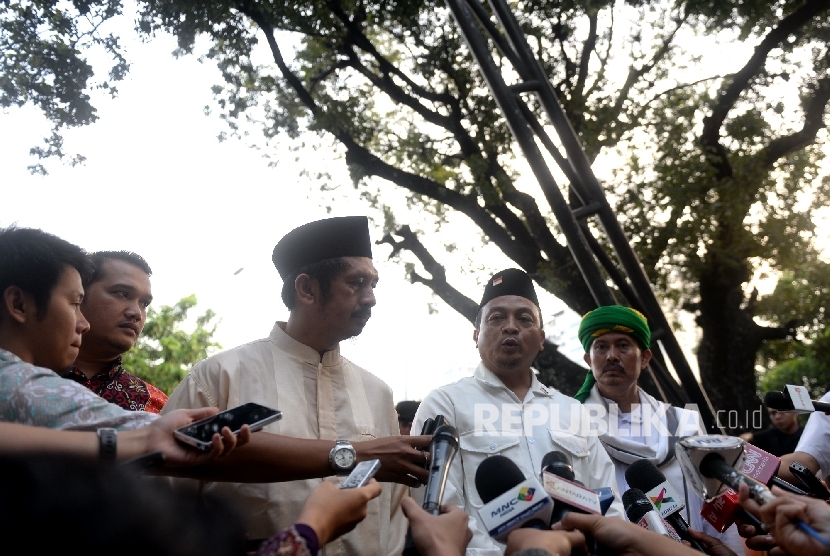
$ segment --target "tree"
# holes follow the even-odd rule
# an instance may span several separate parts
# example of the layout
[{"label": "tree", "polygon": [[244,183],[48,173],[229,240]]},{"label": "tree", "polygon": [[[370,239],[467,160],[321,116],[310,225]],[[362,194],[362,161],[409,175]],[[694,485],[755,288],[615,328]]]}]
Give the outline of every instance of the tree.
[{"label": "tree", "polygon": [[216,315],[210,308],[197,318],[192,333],[181,329],[190,310],[196,306],[197,300],[194,294],[181,299],[174,305],[163,305],[156,309],[151,306],[148,310],[147,320],[141,336],[131,350],[123,355],[123,366],[137,376],[146,380],[169,395],[189,371],[193,364],[207,357],[214,350],[222,347],[212,340],[218,323],[211,323]]},{"label": "tree", "polygon": [[[704,0],[618,3],[606,0],[520,3],[518,17],[591,161],[615,150],[626,155],[627,164],[604,183],[633,244],[669,312],[692,310],[703,333],[697,355],[702,381],[716,408],[757,409],[754,368],[758,349],[765,341],[793,336],[795,324],[758,323],[754,318],[758,299],[743,290],[755,268],[765,263],[775,272],[796,268],[815,252],[809,210],[826,202],[829,184],[817,176],[827,129],[823,120],[830,95],[827,48],[829,0],[722,2]],[[139,27],[148,36],[162,29],[178,36],[179,54],[193,52],[196,36],[208,36],[212,45],[205,56],[217,62],[226,84],[215,88],[217,102],[232,134],[242,135],[250,121],[260,124],[268,141],[280,134],[296,139],[303,130],[317,133],[321,144],[338,149],[367,201],[383,213],[393,255],[414,266],[409,275],[472,321],[475,302],[460,292],[434,253],[453,244],[432,232],[458,216],[477,226],[483,242],[496,247],[579,314],[595,305],[543,200],[521,181],[521,164],[514,159],[513,139],[442,2],[365,2],[358,0],[304,1],[268,4],[245,0],[204,1],[142,0]],[[687,82],[676,70],[695,66],[694,48],[684,49],[678,37],[714,36],[721,31],[758,44],[737,72],[723,76],[716,71]],[[582,375],[552,348],[548,356],[560,367],[542,377],[555,385],[560,374]],[[385,205],[391,183],[404,191],[410,211]],[[261,40],[274,64],[255,63]],[[422,221],[424,214],[432,216],[426,225],[406,227],[408,219]],[[800,202],[802,192],[812,196],[814,204]]]}]

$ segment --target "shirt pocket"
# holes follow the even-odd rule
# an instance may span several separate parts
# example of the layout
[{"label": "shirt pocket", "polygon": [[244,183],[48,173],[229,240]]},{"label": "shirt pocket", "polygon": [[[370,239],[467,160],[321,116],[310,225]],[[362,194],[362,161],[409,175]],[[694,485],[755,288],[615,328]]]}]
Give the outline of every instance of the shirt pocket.
[{"label": "shirt pocket", "polygon": [[587,438],[560,431],[553,430],[549,430],[551,440],[555,447],[561,450],[569,459],[574,458],[587,458],[589,454],[588,442]]},{"label": "shirt pocket", "polygon": [[495,455],[501,455],[509,458],[521,468],[520,439],[514,436],[500,436],[478,435],[474,432],[469,432],[461,435],[459,439],[459,447],[463,470],[464,482],[463,487],[466,493],[466,498],[478,509],[484,504],[479,495],[475,480],[476,473],[481,463],[488,457]]}]

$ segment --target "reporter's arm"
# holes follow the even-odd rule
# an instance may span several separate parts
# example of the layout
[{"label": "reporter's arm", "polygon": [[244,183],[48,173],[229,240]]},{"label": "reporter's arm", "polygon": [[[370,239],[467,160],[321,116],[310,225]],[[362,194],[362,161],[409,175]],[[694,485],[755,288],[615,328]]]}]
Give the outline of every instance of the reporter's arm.
[{"label": "reporter's arm", "polygon": [[797,462],[805,466],[815,475],[820,472],[820,466],[815,457],[808,453],[797,451],[792,453],[782,456],[779,468],[776,475],[783,480],[795,485],[800,485],[800,481],[791,473],[789,467],[792,462]]},{"label": "reporter's arm", "polygon": [[561,522],[563,529],[576,529],[593,537],[597,543],[612,549],[620,556],[664,556],[668,554],[675,556],[701,556],[697,551],[678,542],[669,537],[657,534],[620,518],[569,512]]}]

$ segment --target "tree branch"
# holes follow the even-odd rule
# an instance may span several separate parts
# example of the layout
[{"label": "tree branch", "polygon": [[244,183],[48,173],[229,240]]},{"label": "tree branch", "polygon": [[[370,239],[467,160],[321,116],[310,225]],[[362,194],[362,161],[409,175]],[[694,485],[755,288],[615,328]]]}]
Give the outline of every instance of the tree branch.
[{"label": "tree branch", "polygon": [[428,287],[445,302],[472,323],[474,323],[478,310],[478,304],[457,290],[446,281],[446,271],[428,251],[408,225],[404,225],[393,233],[403,239],[399,241],[395,239],[392,234],[387,234],[376,243],[381,244],[386,243],[392,246],[392,252],[389,259],[395,256],[402,250],[408,250],[416,256],[426,271],[430,273],[433,278],[425,278],[412,269],[409,278],[412,283],[422,283]]},{"label": "tree branch", "polygon": [[830,78],[826,77],[818,80],[818,84],[814,93],[807,102],[804,112],[804,124],[802,129],[787,136],[777,138],[771,141],[761,153],[766,167],[771,167],[776,161],[790,153],[801,149],[813,143],[819,130],[825,127],[824,113],[830,99]]}]

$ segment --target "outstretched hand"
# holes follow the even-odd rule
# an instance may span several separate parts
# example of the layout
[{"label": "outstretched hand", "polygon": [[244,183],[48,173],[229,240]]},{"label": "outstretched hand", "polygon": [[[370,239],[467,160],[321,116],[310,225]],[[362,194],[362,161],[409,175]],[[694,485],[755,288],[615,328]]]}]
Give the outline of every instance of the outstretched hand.
[{"label": "outstretched hand", "polygon": [[376,459],[380,460],[381,466],[376,476],[377,480],[381,482],[396,482],[412,487],[418,487],[426,482],[428,475],[426,463],[428,459],[428,453],[415,449],[419,447],[427,447],[432,439],[428,434],[419,436],[395,436],[385,437],[373,440],[353,443],[357,457],[357,461]]},{"label": "outstretched hand", "polygon": [[410,522],[410,529],[413,541],[420,554],[435,556],[464,556],[467,545],[473,536],[467,524],[469,517],[464,511],[454,505],[441,505],[440,510],[440,515],[434,515],[424,510],[411,497],[405,497],[401,503],[402,510]]},{"label": "outstretched hand", "polygon": [[381,494],[381,486],[372,478],[365,486],[351,489],[340,489],[330,482],[324,481],[313,490],[307,499],[297,519],[297,523],[304,523],[313,529],[317,535],[320,547],[324,546],[340,536],[350,531],[361,521],[366,518],[368,502]]},{"label": "outstretched hand", "polygon": [[213,435],[210,451],[204,452],[179,442],[173,435],[174,430],[188,425],[197,420],[209,417],[219,412],[217,407],[205,407],[197,409],[179,409],[161,416],[146,427],[148,431],[145,453],[160,451],[164,454],[166,465],[175,466],[191,466],[204,464],[220,456],[226,455],[249,441],[252,433],[247,425],[242,426],[238,437],[226,426],[220,432]]}]

